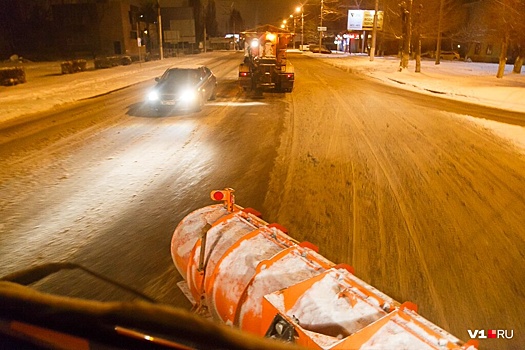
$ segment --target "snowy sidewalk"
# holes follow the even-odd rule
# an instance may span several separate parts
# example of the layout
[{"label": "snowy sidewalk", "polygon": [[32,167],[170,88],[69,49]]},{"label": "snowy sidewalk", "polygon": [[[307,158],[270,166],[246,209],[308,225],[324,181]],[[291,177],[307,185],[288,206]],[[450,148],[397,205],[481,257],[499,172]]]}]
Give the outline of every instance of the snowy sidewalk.
[{"label": "snowy sidewalk", "polygon": [[153,78],[161,75],[168,67],[178,64],[196,64],[201,63],[212,58],[211,54],[202,54],[200,55],[169,58],[159,61],[137,63],[127,66],[120,66],[104,69],[93,69],[93,62],[88,62],[88,71],[71,74],[62,74],[60,62],[30,63],[24,63],[27,81],[26,83],[8,87],[0,86],[0,123],[28,114],[49,110],[60,105],[73,102],[114,91],[131,85],[150,80],[154,84]]},{"label": "snowy sidewalk", "polygon": [[399,87],[436,95],[443,97],[497,108],[525,113],[525,71],[521,74],[512,73],[513,65],[506,65],[505,75],[502,79],[496,78],[498,64],[441,60],[440,64],[436,65],[434,60],[421,60],[421,73],[415,73],[415,61],[411,60],[408,69],[401,72],[398,71],[400,61],[395,57],[377,57],[371,62],[368,56],[336,53],[331,55],[321,55],[322,60],[340,68],[350,71],[371,76],[386,83],[395,85]]}]

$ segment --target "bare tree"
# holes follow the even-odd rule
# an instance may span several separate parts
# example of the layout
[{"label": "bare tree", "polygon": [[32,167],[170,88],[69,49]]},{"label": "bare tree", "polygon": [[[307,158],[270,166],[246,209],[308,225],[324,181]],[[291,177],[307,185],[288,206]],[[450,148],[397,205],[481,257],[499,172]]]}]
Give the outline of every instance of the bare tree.
[{"label": "bare tree", "polygon": [[208,0],[204,13],[205,15],[205,26],[207,34],[211,36],[217,36],[218,34],[218,25],[217,18],[216,5],[214,0]]},{"label": "bare tree", "polygon": [[50,4],[46,1],[12,0],[3,0],[0,12],[0,29],[3,33],[3,38],[6,42],[6,45],[11,54],[16,53],[16,54],[33,55],[45,53],[52,53],[56,48],[48,43],[53,36],[52,14]]},{"label": "bare tree", "polygon": [[410,53],[412,31],[411,30],[411,18],[410,18],[413,1],[412,0],[408,0],[408,4],[406,1],[402,1],[399,5],[400,14],[402,26],[402,44],[401,57],[399,69],[401,71],[408,68],[409,57]]},{"label": "bare tree", "polygon": [[[149,53],[153,47],[153,41],[150,34],[151,34],[150,26],[157,21],[157,4],[156,0],[142,0],[140,4],[140,11],[143,16],[143,20],[144,20],[147,32],[146,39],[147,37],[146,44],[146,48]],[[154,40],[157,41],[159,40]]]},{"label": "bare tree", "polygon": [[497,19],[494,21],[497,26],[501,31],[502,36],[501,39],[501,51],[500,51],[498,68],[496,76],[498,78],[503,78],[507,59],[507,53],[508,45],[510,37],[510,24],[509,17],[507,17],[506,12],[508,11],[508,7],[511,0],[498,0],[499,3],[497,7],[496,11],[499,15]]},{"label": "bare tree", "polygon": [[419,4],[415,13],[414,18],[413,28],[414,28],[414,40],[416,47],[415,53],[416,63],[415,72],[421,72],[421,18],[423,6],[423,4]]},{"label": "bare tree", "polygon": [[509,3],[510,9],[509,7],[510,16],[509,27],[510,43],[512,44],[514,51],[514,63],[513,72],[520,74],[522,69],[523,64],[525,57],[525,11],[523,10],[525,7],[525,0],[514,0]]},{"label": "bare tree", "polygon": [[497,78],[503,78],[507,59],[507,55],[509,51],[514,51],[513,58],[515,59],[514,66],[514,71],[520,74],[524,56],[523,48],[525,45],[525,14],[523,10],[525,7],[525,0],[483,0],[473,5],[479,7],[470,20],[456,34],[459,39],[474,44],[484,42],[500,42],[500,51],[498,61],[498,69],[496,75]]},{"label": "bare tree", "polygon": [[245,26],[244,21],[240,13],[237,9],[233,8],[232,9],[231,13],[230,11],[230,16],[229,21],[230,27],[234,33],[241,31],[245,29]]}]

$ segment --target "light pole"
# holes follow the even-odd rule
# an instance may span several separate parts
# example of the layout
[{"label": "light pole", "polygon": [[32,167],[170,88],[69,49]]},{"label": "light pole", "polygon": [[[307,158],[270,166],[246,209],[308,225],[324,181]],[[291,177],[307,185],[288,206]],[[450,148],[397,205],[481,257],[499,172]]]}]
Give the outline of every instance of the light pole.
[{"label": "light pole", "polygon": [[304,11],[303,6],[296,8],[296,12],[302,11],[301,12],[301,50],[305,49],[304,48]]},{"label": "light pole", "polygon": [[293,20],[293,49],[295,49],[295,40],[296,24],[296,20],[294,15],[292,14],[291,13],[289,17]]},{"label": "light pole", "polygon": [[373,23],[372,39],[372,43],[370,53],[370,61],[374,61],[377,32],[378,11],[378,4],[379,0],[375,0],[375,5]]},{"label": "light pole", "polygon": [[[302,11],[302,6],[297,6],[295,9],[295,13],[297,13],[301,12],[301,45],[300,49],[302,50],[303,44],[303,37],[304,19],[304,15]],[[293,47],[295,50],[295,41],[296,23],[296,19],[294,14],[293,14],[289,16],[294,18],[294,38]]]},{"label": "light pole", "polygon": [[159,46],[159,55],[160,55],[159,59],[162,60],[163,60],[163,41],[162,30],[161,15],[161,11],[160,7],[159,0],[157,0],[157,14],[158,26]]},{"label": "light pole", "polygon": [[142,43],[140,35],[140,19],[144,17],[142,16],[144,15],[140,14],[137,19],[136,27],[137,37],[138,54],[139,58],[139,65],[141,65],[141,59],[142,61],[141,54],[141,49]]},{"label": "light pole", "polygon": [[322,0],[321,1],[321,6],[320,19],[319,36],[319,53],[321,53],[322,40],[322,36],[323,14],[324,1]]}]

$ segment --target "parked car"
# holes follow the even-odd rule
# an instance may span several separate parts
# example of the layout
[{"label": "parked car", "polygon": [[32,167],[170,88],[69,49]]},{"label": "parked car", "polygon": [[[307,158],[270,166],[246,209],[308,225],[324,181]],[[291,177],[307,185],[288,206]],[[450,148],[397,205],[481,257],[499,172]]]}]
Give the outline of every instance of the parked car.
[{"label": "parked car", "polygon": [[321,50],[319,50],[319,45],[310,44],[309,46],[309,50],[314,53],[319,53],[319,52],[324,54],[328,54],[332,53],[332,51],[323,45],[321,45]]},{"label": "parked car", "polygon": [[421,57],[424,58],[435,58],[435,52],[433,51],[427,51],[422,53],[421,52]]},{"label": "parked car", "polygon": [[[440,58],[440,59],[447,60],[460,60],[460,54],[456,51],[441,51]],[[426,57],[434,59],[436,56],[436,52],[434,51],[428,51],[421,54],[421,57]]]},{"label": "parked car", "polygon": [[441,51],[440,58],[446,60],[459,60],[460,58],[460,54],[456,51]]},{"label": "parked car", "polygon": [[217,81],[216,77],[208,67],[201,65],[190,66],[181,66],[168,68],[161,77],[156,77],[157,84],[148,94],[148,102],[151,107],[157,111],[166,110],[194,110],[199,111],[208,100],[212,100],[216,98]]}]

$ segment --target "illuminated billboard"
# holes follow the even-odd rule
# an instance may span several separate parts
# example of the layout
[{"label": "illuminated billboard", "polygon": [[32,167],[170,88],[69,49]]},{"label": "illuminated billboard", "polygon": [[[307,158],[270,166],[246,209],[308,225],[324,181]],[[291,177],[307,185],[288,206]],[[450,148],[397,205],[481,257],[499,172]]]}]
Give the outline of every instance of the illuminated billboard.
[{"label": "illuminated billboard", "polygon": [[[348,10],[348,19],[347,30],[372,30],[373,28],[374,15],[375,11],[373,10]],[[381,31],[383,27],[383,11],[378,11],[377,24],[376,28]]]}]

